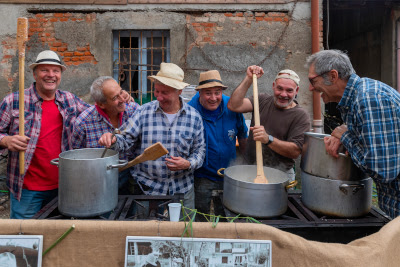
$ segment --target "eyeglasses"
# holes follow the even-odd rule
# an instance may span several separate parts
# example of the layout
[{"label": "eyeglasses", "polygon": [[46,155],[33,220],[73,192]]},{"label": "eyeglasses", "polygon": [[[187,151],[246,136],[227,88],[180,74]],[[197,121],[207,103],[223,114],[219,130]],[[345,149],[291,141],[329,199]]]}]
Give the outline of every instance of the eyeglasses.
[{"label": "eyeglasses", "polygon": [[323,73],[312,78],[309,78],[309,81],[312,86],[314,86],[315,82],[314,80],[317,78],[322,76],[330,72],[330,71],[330,70]]}]

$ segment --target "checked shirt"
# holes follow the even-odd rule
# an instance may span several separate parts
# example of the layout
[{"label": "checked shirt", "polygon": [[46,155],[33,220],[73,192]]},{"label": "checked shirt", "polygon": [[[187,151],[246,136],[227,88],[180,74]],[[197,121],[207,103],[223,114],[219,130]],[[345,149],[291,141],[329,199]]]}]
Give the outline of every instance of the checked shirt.
[{"label": "checked shirt", "polygon": [[[40,134],[42,113],[41,107],[43,99],[38,95],[35,86],[35,82],[27,89],[25,89],[24,105],[25,113],[25,135],[30,137],[25,155],[25,173],[29,167],[34,154],[37,142]],[[64,151],[71,149],[70,136],[71,136],[73,124],[77,116],[83,111],[89,107],[89,105],[70,92],[57,90],[55,96],[55,102],[62,116],[63,124],[61,146],[61,150]],[[19,135],[19,91],[6,96],[0,104],[0,140],[7,136]],[[21,195],[24,178],[25,175],[20,175],[19,170],[19,152],[8,151],[7,180],[7,184],[11,192],[19,200]],[[5,149],[1,149],[0,153],[3,153]]]},{"label": "checked shirt", "polygon": [[[74,149],[85,148],[99,148],[101,147],[98,142],[101,137],[104,133],[113,132],[114,128],[110,121],[105,118],[104,116],[100,115],[95,106],[91,106],[79,115],[75,122],[72,137],[72,146]],[[135,112],[140,106],[135,102],[131,102],[126,104],[125,105],[125,110],[122,116],[122,124],[124,124]],[[129,153],[120,153],[120,159],[129,160]]]},{"label": "checked shirt", "polygon": [[348,129],[342,136],[341,141],[351,156],[355,164],[362,170],[373,178],[377,187],[380,208],[393,218],[400,215],[400,192],[399,188],[400,180],[399,176],[400,170],[400,95],[396,90],[381,82],[367,78],[361,78],[355,74],[350,77],[341,100],[338,105],[342,118]]},{"label": "checked shirt", "polygon": [[148,195],[172,195],[176,193],[186,193],[192,188],[194,181],[194,170],[201,167],[205,156],[205,142],[203,134],[204,130],[201,116],[196,110],[185,103],[184,104],[181,97],[182,107],[178,112],[177,116],[171,124],[159,105],[157,100],[153,101],[142,106],[126,124],[122,128],[122,135],[117,135],[117,140],[115,149],[119,151],[125,151],[133,149],[135,156],[140,155],[148,147],[157,142],[161,142],[164,147],[169,151],[169,155],[178,157],[179,156],[189,161],[191,165],[190,169],[177,171],[171,171],[167,168],[165,159],[168,155],[163,156],[156,160],[152,161],[147,161],[132,167],[131,172],[132,176],[136,179],[139,184],[147,186],[150,189],[143,192]]}]

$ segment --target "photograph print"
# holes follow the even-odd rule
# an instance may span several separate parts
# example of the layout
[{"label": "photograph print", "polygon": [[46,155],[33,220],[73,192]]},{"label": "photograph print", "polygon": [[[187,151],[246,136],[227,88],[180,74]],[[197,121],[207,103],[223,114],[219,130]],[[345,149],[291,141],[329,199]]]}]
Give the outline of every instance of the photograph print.
[{"label": "photograph print", "polygon": [[19,267],[24,266],[37,267],[41,267],[42,259],[43,235],[0,235],[0,267]]},{"label": "photograph print", "polygon": [[233,266],[256,267],[271,267],[271,250],[272,248],[271,241],[267,240],[224,239],[194,238],[154,237],[145,237],[129,236],[126,238],[125,267],[151,267],[155,266],[160,267],[175,267],[179,266],[192,267],[224,267]]}]

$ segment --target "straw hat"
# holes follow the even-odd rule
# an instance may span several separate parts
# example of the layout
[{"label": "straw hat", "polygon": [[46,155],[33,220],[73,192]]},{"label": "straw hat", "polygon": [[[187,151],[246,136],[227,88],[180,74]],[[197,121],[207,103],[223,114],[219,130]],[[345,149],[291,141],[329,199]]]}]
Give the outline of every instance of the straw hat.
[{"label": "straw hat", "polygon": [[157,75],[148,76],[148,80],[149,79],[154,82],[156,80],[163,84],[176,89],[181,90],[190,84],[188,84],[183,82],[184,74],[183,70],[178,66],[175,64],[162,62],[160,66],[160,70],[157,74]]},{"label": "straw hat", "polygon": [[200,73],[199,84],[200,85],[196,87],[196,90],[207,88],[216,87],[222,87],[223,90],[227,88],[227,86],[223,85],[221,79],[221,77],[218,71],[216,70],[211,70],[209,71]]},{"label": "straw hat", "polygon": [[33,70],[37,65],[45,64],[52,65],[57,65],[61,67],[63,72],[64,71],[66,70],[66,66],[63,65],[60,60],[57,54],[53,51],[49,50],[46,50],[39,53],[35,62],[28,66]]},{"label": "straw hat", "polygon": [[293,71],[289,69],[284,69],[286,70],[281,70],[277,75],[275,79],[276,80],[281,78],[293,80],[296,84],[298,87],[299,85],[300,79],[298,75]]}]

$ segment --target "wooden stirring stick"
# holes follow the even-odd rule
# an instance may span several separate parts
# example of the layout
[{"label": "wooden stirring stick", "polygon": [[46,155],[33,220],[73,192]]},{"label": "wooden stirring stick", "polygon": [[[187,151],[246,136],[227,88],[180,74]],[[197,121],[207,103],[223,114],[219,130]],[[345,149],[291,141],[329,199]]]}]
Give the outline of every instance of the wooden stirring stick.
[{"label": "wooden stirring stick", "polygon": [[[26,43],[28,39],[28,18],[18,18],[17,23],[17,40],[19,56],[19,115],[19,136],[25,136],[24,129],[25,125],[24,114],[25,116],[24,109],[24,84],[25,62],[25,49]],[[20,150],[19,155],[19,173],[24,175],[25,171],[25,152]]]},{"label": "wooden stirring stick", "polygon": [[[256,141],[256,155],[257,171],[257,175],[255,179],[254,178],[254,183],[268,183],[268,181],[264,174],[263,166],[262,145],[260,141]],[[255,126],[260,126],[259,104],[258,95],[257,77],[256,74],[253,74],[253,85],[254,107],[254,116]]]}]

